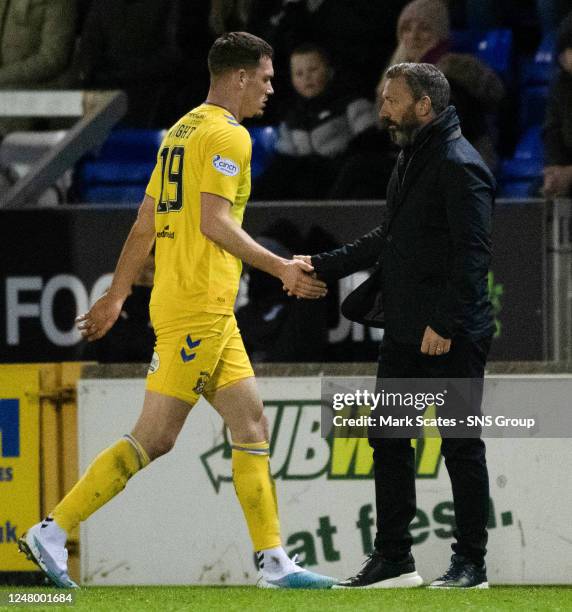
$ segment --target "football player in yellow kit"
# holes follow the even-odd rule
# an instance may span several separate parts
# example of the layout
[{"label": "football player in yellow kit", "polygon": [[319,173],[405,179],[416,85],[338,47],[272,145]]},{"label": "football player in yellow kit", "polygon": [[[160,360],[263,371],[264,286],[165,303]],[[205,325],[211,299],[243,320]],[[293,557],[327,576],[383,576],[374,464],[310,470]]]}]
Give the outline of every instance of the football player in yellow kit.
[{"label": "football player in yellow kit", "polygon": [[267,427],[251,364],[245,351],[233,311],[243,261],[281,279],[286,291],[299,297],[314,299],[325,295],[326,285],[312,276],[313,267],[304,261],[283,259],[262,248],[240,226],[250,190],[251,139],[241,120],[262,114],[268,97],[272,94],[272,48],[264,41],[248,33],[232,32],[217,39],[209,52],[210,87],[206,102],[185,115],[169,131],[160,147],[157,162],[133,227],[122,250],[110,289],[77,322],[83,336],[91,341],[101,338],[113,325],[147,255],[156,242],[156,270],[150,310],[157,341],[148,375],[143,410],[133,430],[96,457],[83,476],[43,522],[31,527],[19,541],[20,548],[60,587],[76,587],[68,575],[65,542],[70,531],[122,490],[133,475],[172,448],[190,410],[202,394],[218,412],[231,432],[233,481],[261,567],[257,586],[273,588],[330,588],[335,580],[299,568],[282,549],[275,491],[269,468],[269,447]]}]

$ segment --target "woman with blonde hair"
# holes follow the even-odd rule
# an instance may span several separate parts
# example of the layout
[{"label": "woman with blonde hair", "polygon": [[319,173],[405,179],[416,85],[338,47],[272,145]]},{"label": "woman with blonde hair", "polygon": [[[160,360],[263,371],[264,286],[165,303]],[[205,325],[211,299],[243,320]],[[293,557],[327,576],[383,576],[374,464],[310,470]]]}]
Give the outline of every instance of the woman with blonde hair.
[{"label": "woman with blonde hair", "polygon": [[[399,17],[397,25],[397,38],[398,44],[387,67],[403,62],[428,63],[436,65],[446,76],[451,86],[451,103],[456,107],[464,135],[479,152],[492,170],[496,166],[497,158],[489,122],[490,116],[497,111],[505,93],[502,82],[495,72],[470,54],[454,53],[450,51],[450,25],[447,4],[441,0],[413,0],[404,7]],[[385,79],[385,70],[376,90],[379,107]]]}]

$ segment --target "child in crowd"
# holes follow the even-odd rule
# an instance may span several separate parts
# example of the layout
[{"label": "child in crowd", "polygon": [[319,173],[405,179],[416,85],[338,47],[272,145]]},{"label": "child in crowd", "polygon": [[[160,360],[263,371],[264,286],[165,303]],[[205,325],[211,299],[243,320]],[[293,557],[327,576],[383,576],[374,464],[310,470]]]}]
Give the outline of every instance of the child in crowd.
[{"label": "child in crowd", "polygon": [[309,43],[296,48],[290,56],[291,83],[295,91],[293,103],[280,124],[276,158],[254,186],[254,198],[259,199],[305,199],[384,198],[386,177],[377,164],[376,171],[372,171],[369,155],[379,155],[379,141],[382,137],[376,126],[376,112],[372,101],[344,88],[343,79],[337,79],[324,49]]}]

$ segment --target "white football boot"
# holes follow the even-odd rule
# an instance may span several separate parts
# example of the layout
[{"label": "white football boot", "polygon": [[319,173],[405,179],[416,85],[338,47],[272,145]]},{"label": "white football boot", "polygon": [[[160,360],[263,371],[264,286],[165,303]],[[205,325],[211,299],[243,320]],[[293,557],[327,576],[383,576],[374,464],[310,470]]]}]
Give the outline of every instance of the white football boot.
[{"label": "white football boot", "polygon": [[64,588],[79,588],[77,584],[69,577],[67,568],[68,552],[65,546],[58,545],[45,536],[45,531],[49,526],[49,521],[54,519],[47,519],[30,528],[22,537],[18,539],[18,546],[20,551],[25,554],[27,558],[34,562],[42,571],[57,587]]},{"label": "white football boot", "polygon": [[256,586],[260,588],[271,589],[329,589],[338,582],[336,579],[306,570],[297,565],[297,555],[292,559],[288,558],[284,550],[280,547],[275,549],[257,552],[257,560],[259,568],[259,575]]}]

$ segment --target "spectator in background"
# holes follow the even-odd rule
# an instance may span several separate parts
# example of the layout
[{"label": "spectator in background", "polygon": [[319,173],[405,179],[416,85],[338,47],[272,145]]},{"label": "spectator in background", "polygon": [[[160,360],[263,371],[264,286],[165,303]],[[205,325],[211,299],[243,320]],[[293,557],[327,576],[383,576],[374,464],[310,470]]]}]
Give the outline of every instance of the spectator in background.
[{"label": "spectator in background", "polygon": [[[0,89],[50,89],[71,86],[71,77],[67,70],[70,65],[74,47],[76,24],[76,0],[37,0],[33,1],[15,0],[0,0]],[[37,124],[35,120],[3,118],[0,122],[0,132],[2,136],[11,131],[34,128]]]},{"label": "spectator in background", "polygon": [[76,7],[75,0],[37,0],[33,2],[18,0],[2,0],[0,4],[0,22],[1,40],[0,63],[0,85],[1,89],[48,88],[70,84],[59,80],[69,66],[73,51],[76,22]]},{"label": "spectator in background", "polygon": [[459,6],[464,10],[466,27],[470,29],[484,30],[518,25],[519,12],[530,7],[536,14],[542,37],[557,29],[559,23],[572,7],[572,0],[465,0],[461,2],[457,0],[448,0],[451,9],[456,11]]},{"label": "spectator in background", "polygon": [[[250,6],[247,30],[269,41],[275,49],[274,65],[276,74],[273,84],[275,94],[265,115],[266,120],[277,121],[287,110],[287,99],[291,89],[287,76],[291,52],[298,46],[311,40],[327,52],[333,67],[354,91],[369,97],[380,72],[385,65],[395,44],[394,35],[396,19],[406,0],[385,0],[381,1],[361,0],[213,0],[213,3],[237,6],[246,4]],[[229,16],[236,18],[242,13],[235,7]]]},{"label": "spectator in background", "polygon": [[385,0],[378,2],[367,0],[307,0],[308,11],[311,10],[309,24],[312,38],[329,52],[335,69],[348,80],[354,79],[352,86],[357,87],[360,92],[370,94],[380,72],[391,53],[395,40],[394,36],[396,19],[407,0]]},{"label": "spectator in background", "polygon": [[[336,70],[347,70],[346,78],[352,79],[355,72],[355,67],[359,65],[359,78],[352,84],[361,88],[372,88],[394,45],[394,26],[400,11],[405,4],[405,0],[384,0],[384,2],[373,2],[369,0],[283,0],[281,10],[270,19],[275,32],[269,32],[270,38],[279,37],[275,41],[277,45],[283,40],[293,44],[300,44],[306,40],[314,41],[327,51]],[[291,45],[287,51],[293,50]]]},{"label": "spectator in background", "polygon": [[[190,40],[199,48],[200,58],[204,58],[205,34],[207,13],[204,9],[205,2],[194,0],[98,0],[91,4],[83,29],[80,45],[80,76],[84,87],[99,89],[124,89],[128,96],[128,112],[124,119],[125,126],[144,128],[165,128],[192,107],[189,90],[183,85],[190,81],[197,95],[203,96],[206,76],[204,67],[197,68],[194,61],[189,64],[184,51],[192,46]],[[178,96],[173,96],[173,90],[179,91]]]},{"label": "spectator in background", "polygon": [[[397,30],[398,45],[389,63],[391,65],[406,62],[430,63],[435,65],[446,75],[451,87],[451,102],[456,108],[464,135],[478,151],[492,170],[496,167],[497,159],[492,131],[489,125],[489,116],[497,111],[505,93],[502,82],[496,73],[470,54],[451,53],[449,39],[450,33],[449,16],[446,4],[440,0],[415,0],[405,6],[398,19]],[[378,102],[380,103],[384,82],[382,77],[377,89]]]},{"label": "spectator in background", "polygon": [[[356,183],[360,184],[360,193],[353,197],[378,197],[384,187],[380,168],[373,173],[370,167],[361,167],[352,160],[355,155],[363,155],[365,150],[374,149],[380,134],[375,126],[377,121],[373,103],[349,90],[343,80],[335,78],[333,69],[325,51],[313,43],[307,43],[296,48],[291,55],[290,64],[291,81],[296,93],[289,111],[280,124],[277,148],[278,155],[254,185],[254,196],[258,199],[338,199],[353,196],[347,192],[346,185]],[[354,181],[347,177],[349,167],[360,176]],[[343,185],[338,182],[338,178],[343,178]]]},{"label": "spectator in background", "polygon": [[[274,96],[269,99],[264,116],[264,123],[278,123],[284,111],[290,89],[288,74],[288,63],[291,50],[306,39],[305,21],[299,9],[304,2],[284,0],[210,0],[210,10],[208,18],[209,31],[215,36],[219,36],[228,31],[247,31],[269,41],[275,52],[273,63],[275,70],[273,81]],[[257,124],[257,118],[252,118],[249,123]]]},{"label": "spectator in background", "polygon": [[253,12],[258,8],[256,0],[211,0],[210,5],[209,22],[209,26],[212,32],[215,36],[219,36],[229,31],[243,31],[248,30],[253,16]]},{"label": "spectator in background", "polygon": [[147,258],[130,294],[125,301],[118,319],[107,335],[95,342],[87,345],[83,358],[87,360],[95,360],[101,363],[149,363],[153,354],[153,349],[155,342],[155,336],[150,319],[149,310],[150,297],[153,286],[155,267],[154,266],[154,248]]},{"label": "spectator in background", "polygon": [[[325,358],[325,349],[327,341],[327,307],[325,301],[293,300],[284,292],[282,282],[254,268],[249,268],[248,303],[237,310],[236,317],[246,349],[252,362],[322,362]],[[274,239],[259,235],[255,240],[268,250],[281,257],[291,259],[292,253],[281,243]]]},{"label": "spectator in background", "polygon": [[560,69],[551,87],[549,94],[543,133],[545,165],[543,191],[545,196],[549,197],[568,196],[572,194],[572,12],[563,21],[558,33],[557,42],[557,52]]}]

